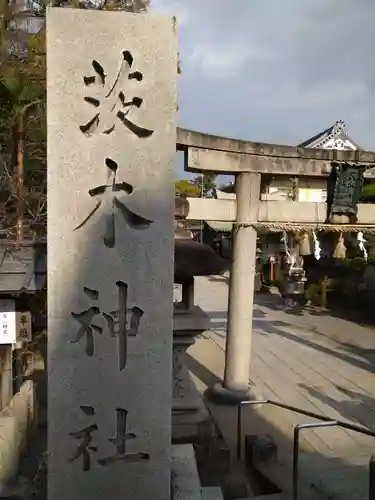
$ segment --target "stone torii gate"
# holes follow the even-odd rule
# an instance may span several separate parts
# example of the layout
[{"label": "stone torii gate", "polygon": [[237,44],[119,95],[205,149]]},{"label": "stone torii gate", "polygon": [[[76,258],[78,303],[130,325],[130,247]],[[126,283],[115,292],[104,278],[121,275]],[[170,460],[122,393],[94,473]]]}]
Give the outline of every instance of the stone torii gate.
[{"label": "stone torii gate", "polygon": [[[189,172],[227,174],[235,176],[236,200],[189,199],[190,207],[189,219],[233,222],[232,249],[232,265],[230,281],[224,379],[223,383],[213,388],[215,394],[228,402],[248,399],[252,395],[249,385],[250,373],[253,307],[257,228],[287,223],[291,231],[300,224],[307,226],[311,225],[311,229],[326,228],[327,207],[325,203],[316,203],[288,201],[264,201],[260,200],[262,175],[292,177],[327,177],[331,171],[333,163],[351,163],[369,168],[365,173],[365,177],[375,177],[375,152],[313,149],[253,142],[220,137],[178,128],[177,137],[177,151],[184,151],[185,163],[184,169]],[[346,230],[359,231],[369,229],[375,230],[375,205],[358,205],[358,223],[355,227],[345,225]]]}]

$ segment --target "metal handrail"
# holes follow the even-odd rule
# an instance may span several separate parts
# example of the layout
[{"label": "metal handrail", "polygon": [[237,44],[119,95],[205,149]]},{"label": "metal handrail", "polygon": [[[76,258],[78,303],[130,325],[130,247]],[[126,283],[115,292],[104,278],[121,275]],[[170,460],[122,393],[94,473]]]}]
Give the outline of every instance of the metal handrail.
[{"label": "metal handrail", "polygon": [[[272,400],[254,400],[250,401],[243,401],[238,404],[237,423],[237,458],[241,461],[242,451],[242,407],[246,405],[267,404],[271,405],[313,418],[322,421],[318,423],[297,424],[294,428],[293,457],[293,500],[298,500],[299,458],[299,435],[302,429],[336,426],[357,432],[375,438],[375,432],[365,427],[347,423],[305,410]],[[371,470],[375,472],[375,457],[372,457],[370,463],[370,494],[369,499],[373,500],[375,488],[375,479],[372,480]]]},{"label": "metal handrail", "polygon": [[338,422],[333,420],[332,421],[320,422],[316,423],[297,424],[294,428],[293,456],[293,484],[292,488],[293,500],[298,500],[299,495],[298,491],[299,475],[299,440],[300,432],[305,429],[320,428],[337,426]]}]

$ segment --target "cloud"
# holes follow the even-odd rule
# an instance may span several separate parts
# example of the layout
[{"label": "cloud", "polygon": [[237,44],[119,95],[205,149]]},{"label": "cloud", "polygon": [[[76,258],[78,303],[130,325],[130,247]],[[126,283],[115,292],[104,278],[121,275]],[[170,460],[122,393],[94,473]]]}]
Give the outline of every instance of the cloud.
[{"label": "cloud", "polygon": [[216,134],[258,141],[296,144],[330,126],[338,119],[345,119],[353,139],[367,149],[375,149],[375,64],[374,60],[375,34],[373,27],[375,16],[375,0],[282,0],[188,0],[151,0],[152,9],[176,15],[179,21],[179,37],[180,55],[183,72],[179,79],[180,124],[185,127]]},{"label": "cloud", "polygon": [[[294,110],[302,109],[308,112],[314,112],[314,108],[324,106],[328,108],[339,105],[344,107],[348,101],[360,100],[367,95],[367,87],[361,82],[354,82],[337,89],[337,84],[326,82],[320,82],[308,88],[300,89],[292,84],[284,87],[282,93],[278,88],[278,92],[273,96],[268,97],[267,100],[262,100],[262,90],[259,96],[260,106],[273,109],[277,112],[279,110]],[[271,94],[271,88],[267,91]],[[256,95],[256,91],[254,88],[254,95]]]},{"label": "cloud", "polygon": [[238,47],[216,48],[208,44],[203,44],[195,47],[190,56],[188,56],[186,63],[191,67],[199,68],[206,73],[207,78],[217,77],[218,72],[223,79],[229,76],[234,76],[233,71],[240,71],[244,65],[257,60],[263,60],[269,55],[264,51],[259,50],[253,51],[251,49]]}]

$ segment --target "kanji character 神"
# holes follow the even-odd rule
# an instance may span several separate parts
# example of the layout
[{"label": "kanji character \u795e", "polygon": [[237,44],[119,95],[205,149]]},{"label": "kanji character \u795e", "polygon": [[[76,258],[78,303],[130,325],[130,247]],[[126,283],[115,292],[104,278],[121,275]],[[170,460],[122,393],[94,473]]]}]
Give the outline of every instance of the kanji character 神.
[{"label": "kanji character \u795e", "polygon": [[[72,343],[76,343],[85,338],[86,342],[86,352],[89,357],[93,356],[94,352],[94,340],[93,336],[94,332],[102,333],[102,328],[92,323],[95,316],[103,317],[106,321],[110,337],[118,337],[118,348],[119,370],[121,371],[125,368],[127,363],[128,341],[128,337],[134,337],[137,335],[140,321],[144,313],[142,309],[136,306],[128,309],[127,305],[128,285],[121,281],[117,281],[116,284],[118,288],[118,309],[109,313],[103,312],[96,306],[92,306],[80,313],[71,312],[71,316],[81,325]],[[94,300],[99,300],[99,291],[84,287],[84,293]],[[128,329],[128,314],[130,314],[130,324]]]}]

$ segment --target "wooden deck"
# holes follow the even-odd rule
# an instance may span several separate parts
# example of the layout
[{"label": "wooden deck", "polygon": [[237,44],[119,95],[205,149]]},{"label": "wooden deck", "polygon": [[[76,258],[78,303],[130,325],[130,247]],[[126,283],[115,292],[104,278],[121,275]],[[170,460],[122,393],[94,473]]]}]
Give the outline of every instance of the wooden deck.
[{"label": "wooden deck", "polygon": [[[375,432],[375,331],[345,320],[315,311],[293,314],[286,312],[278,297],[257,295],[254,306],[253,335],[253,351],[250,378],[265,399],[272,399],[338,420],[364,426]],[[335,478],[337,489],[349,474],[348,470],[362,471],[367,486],[368,463],[371,455],[375,455],[375,439],[352,431],[336,427],[305,431],[301,442],[302,448],[309,453],[306,463],[314,462],[315,475],[327,472],[332,465],[341,470],[340,474],[331,470],[330,477]],[[226,314],[228,286],[222,278],[198,278],[196,289],[196,301],[212,318],[213,329],[205,334],[190,350],[191,364],[190,368],[194,378],[202,390],[223,377],[226,328]],[[288,440],[290,454],[294,424],[314,422],[314,419],[284,410],[263,408],[262,419],[270,418],[272,433],[282,433]],[[235,442],[235,412],[225,409],[214,409],[224,433],[233,446]],[[247,425],[246,432],[255,432],[252,423]]]}]

